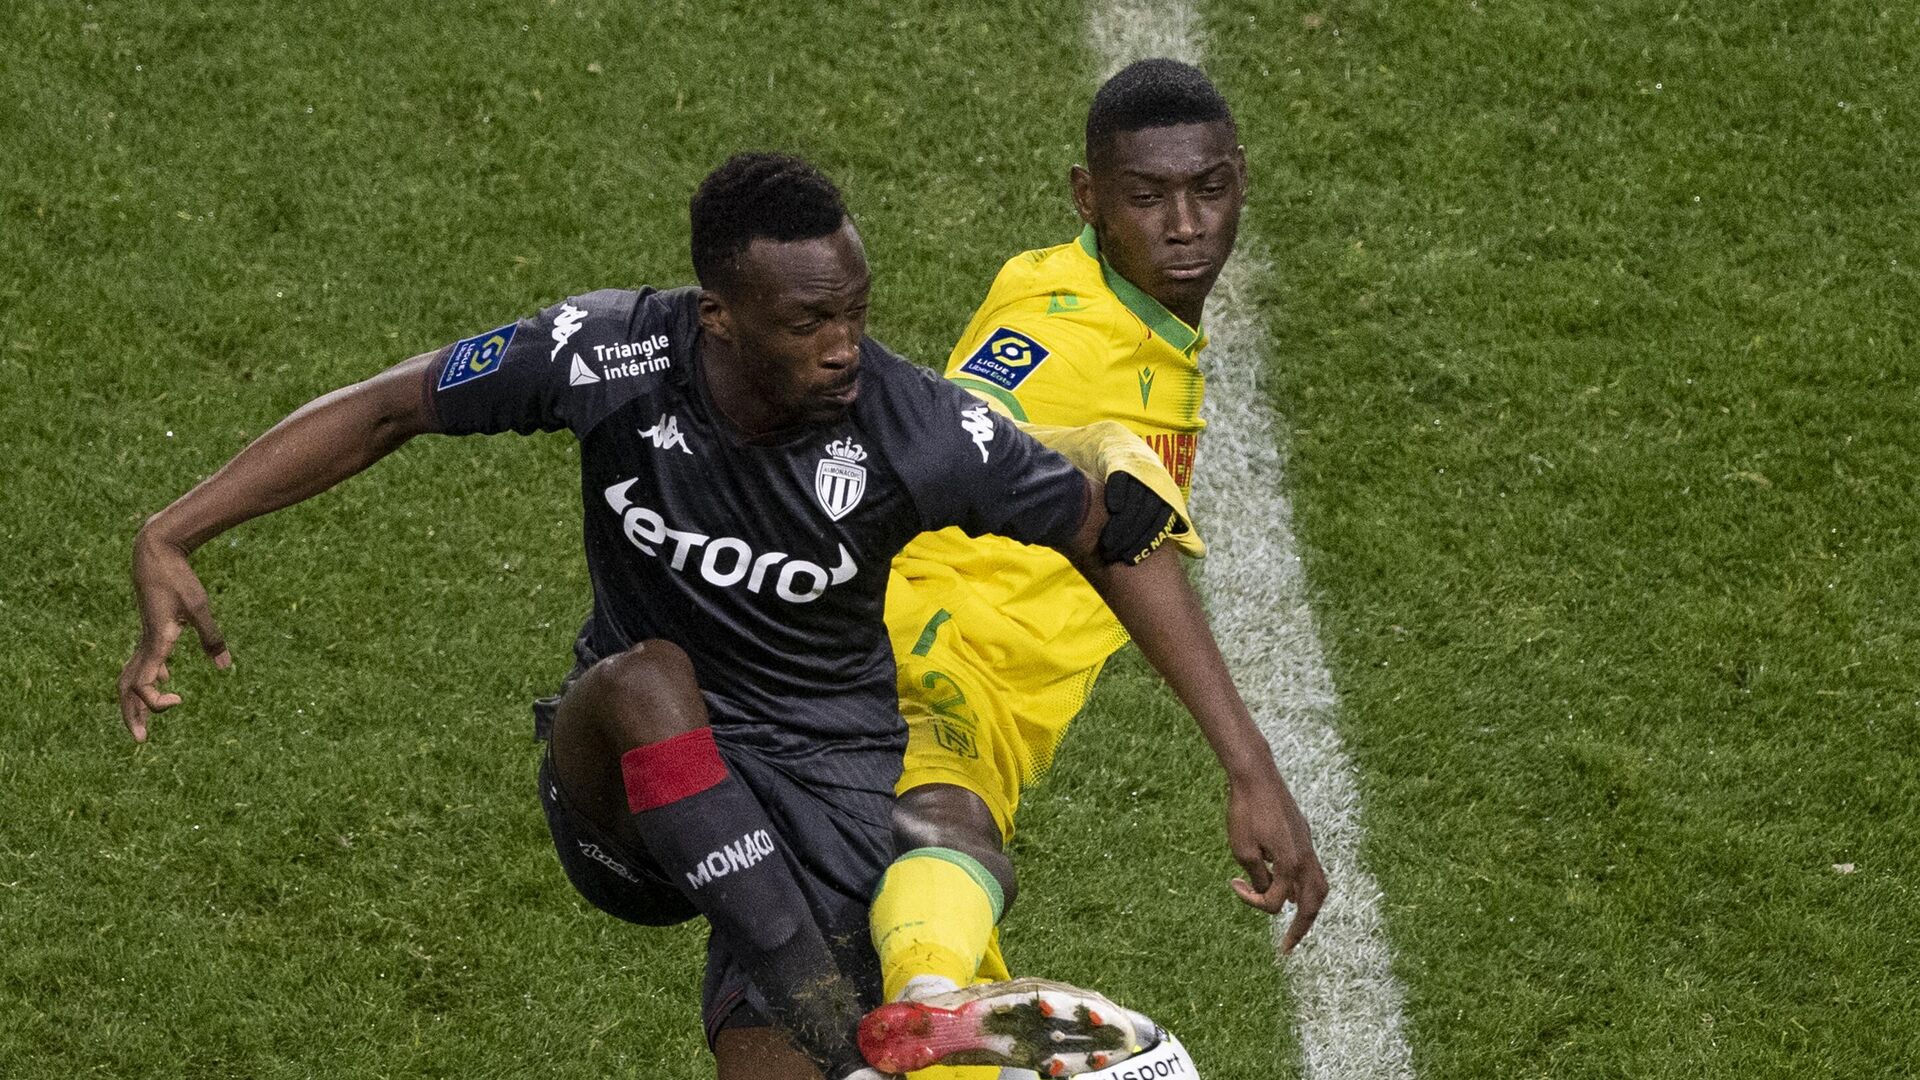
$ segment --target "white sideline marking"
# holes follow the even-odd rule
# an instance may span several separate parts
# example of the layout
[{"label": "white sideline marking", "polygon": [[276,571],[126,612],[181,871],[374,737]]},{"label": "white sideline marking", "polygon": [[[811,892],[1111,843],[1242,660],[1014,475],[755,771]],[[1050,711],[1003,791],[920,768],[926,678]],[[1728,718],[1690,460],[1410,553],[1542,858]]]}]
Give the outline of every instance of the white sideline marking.
[{"label": "white sideline marking", "polygon": [[[1243,219],[1238,248],[1209,299],[1205,319],[1210,343],[1204,354],[1209,384],[1203,413],[1208,423],[1194,480],[1194,501],[1211,554],[1201,563],[1211,620],[1230,668],[1313,830],[1332,893],[1312,932],[1282,965],[1295,1001],[1304,1075],[1312,1080],[1410,1080],[1414,1076],[1400,985],[1392,973],[1376,882],[1360,862],[1361,823],[1354,767],[1330,721],[1339,701],[1315,631],[1286,496],[1274,416],[1259,381],[1270,346],[1256,311],[1251,287],[1264,269],[1249,223]],[[1204,53],[1201,23],[1190,4],[1111,0],[1094,8],[1089,35],[1109,74],[1137,58],[1167,56],[1199,64]],[[1287,914],[1272,924],[1276,950]]]}]

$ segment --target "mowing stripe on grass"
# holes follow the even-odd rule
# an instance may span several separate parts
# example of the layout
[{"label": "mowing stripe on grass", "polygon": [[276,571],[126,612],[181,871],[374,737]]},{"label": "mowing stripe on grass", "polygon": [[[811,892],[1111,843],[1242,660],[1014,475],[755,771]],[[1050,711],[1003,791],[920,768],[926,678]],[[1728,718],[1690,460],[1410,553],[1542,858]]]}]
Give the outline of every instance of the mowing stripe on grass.
[{"label": "mowing stripe on grass", "polygon": [[[1311,935],[1284,964],[1295,1006],[1305,1076],[1319,1080],[1413,1077],[1401,988],[1392,973],[1380,912],[1378,887],[1359,859],[1361,829],[1355,769],[1330,721],[1338,699],[1315,632],[1283,483],[1277,419],[1259,384],[1270,346],[1252,299],[1252,284],[1263,267],[1252,230],[1243,222],[1238,249],[1208,302],[1206,366],[1210,385],[1203,414],[1209,423],[1193,497],[1212,551],[1202,565],[1212,622],[1234,676],[1309,821],[1333,891]],[[1116,0],[1093,8],[1090,37],[1109,74],[1141,56],[1169,56],[1200,64],[1204,49],[1200,18],[1188,4]],[[1287,914],[1272,926],[1277,948]]]}]

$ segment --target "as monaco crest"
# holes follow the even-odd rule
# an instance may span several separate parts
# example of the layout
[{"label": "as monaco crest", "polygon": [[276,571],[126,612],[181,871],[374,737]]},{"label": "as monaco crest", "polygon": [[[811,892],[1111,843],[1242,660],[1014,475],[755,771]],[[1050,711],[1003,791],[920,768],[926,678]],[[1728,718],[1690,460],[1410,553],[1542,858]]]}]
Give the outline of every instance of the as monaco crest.
[{"label": "as monaco crest", "polygon": [[867,470],[859,463],[867,457],[862,447],[848,439],[840,439],[825,447],[829,456],[817,462],[815,478],[815,490],[822,507],[832,520],[838,521],[857,506],[865,490]]}]

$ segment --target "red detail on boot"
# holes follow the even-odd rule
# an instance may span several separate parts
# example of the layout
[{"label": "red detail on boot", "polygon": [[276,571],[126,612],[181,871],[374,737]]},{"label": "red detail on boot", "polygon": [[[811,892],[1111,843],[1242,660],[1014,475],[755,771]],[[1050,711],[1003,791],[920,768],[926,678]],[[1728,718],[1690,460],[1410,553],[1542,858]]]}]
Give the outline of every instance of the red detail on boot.
[{"label": "red detail on boot", "polygon": [[864,1016],[858,1028],[858,1045],[867,1062],[881,1072],[899,1074],[921,1070],[938,1063],[948,1054],[979,1045],[978,1021],[959,1012],[915,1002],[902,1001],[883,1005]]},{"label": "red detail on boot", "polygon": [[637,747],[626,752],[621,759],[621,771],[631,813],[638,813],[664,806],[707,790],[726,779],[729,772],[716,747],[711,728],[702,727],[660,742]]}]

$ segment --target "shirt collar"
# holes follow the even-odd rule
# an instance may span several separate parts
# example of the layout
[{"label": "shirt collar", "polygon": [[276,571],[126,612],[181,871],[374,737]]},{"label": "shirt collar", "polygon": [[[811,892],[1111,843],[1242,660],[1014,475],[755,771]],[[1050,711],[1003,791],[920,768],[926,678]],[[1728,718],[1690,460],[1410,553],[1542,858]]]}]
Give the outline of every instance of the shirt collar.
[{"label": "shirt collar", "polygon": [[1157,301],[1112,268],[1100,253],[1097,238],[1092,226],[1084,226],[1078,241],[1084,252],[1099,263],[1105,284],[1123,304],[1155,333],[1159,334],[1177,350],[1190,355],[1203,338],[1200,330],[1187,324]]}]

